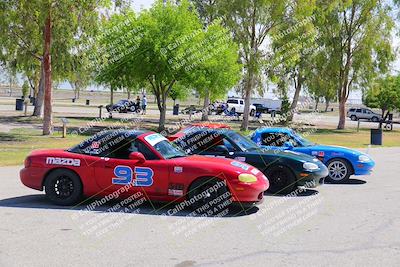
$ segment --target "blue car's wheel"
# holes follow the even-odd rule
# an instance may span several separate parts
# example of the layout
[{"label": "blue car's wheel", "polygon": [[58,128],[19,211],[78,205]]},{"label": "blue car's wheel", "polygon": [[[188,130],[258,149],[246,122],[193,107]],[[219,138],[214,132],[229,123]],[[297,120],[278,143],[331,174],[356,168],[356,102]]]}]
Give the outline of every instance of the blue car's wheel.
[{"label": "blue car's wheel", "polygon": [[331,160],[327,163],[327,167],[329,172],[327,179],[329,182],[336,183],[342,183],[348,180],[351,174],[351,167],[347,161],[342,159],[337,158]]}]

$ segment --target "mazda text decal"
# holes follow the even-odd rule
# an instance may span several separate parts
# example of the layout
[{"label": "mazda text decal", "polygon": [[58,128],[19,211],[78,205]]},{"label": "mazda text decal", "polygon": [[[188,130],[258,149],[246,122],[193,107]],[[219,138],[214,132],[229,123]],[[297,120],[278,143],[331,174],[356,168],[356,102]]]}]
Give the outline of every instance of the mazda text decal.
[{"label": "mazda text decal", "polygon": [[46,164],[60,165],[73,166],[80,166],[80,160],[78,159],[65,158],[51,157],[47,157],[46,160]]}]

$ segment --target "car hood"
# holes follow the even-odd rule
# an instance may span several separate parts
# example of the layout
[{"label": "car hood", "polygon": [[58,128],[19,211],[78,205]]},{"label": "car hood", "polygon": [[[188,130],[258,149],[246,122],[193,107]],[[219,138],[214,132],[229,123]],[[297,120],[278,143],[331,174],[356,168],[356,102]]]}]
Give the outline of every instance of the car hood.
[{"label": "car hood", "polygon": [[289,150],[285,150],[277,148],[270,148],[263,146],[261,150],[261,151],[258,152],[263,154],[270,155],[274,155],[274,156],[290,158],[301,161],[313,161],[314,157],[306,154]]}]

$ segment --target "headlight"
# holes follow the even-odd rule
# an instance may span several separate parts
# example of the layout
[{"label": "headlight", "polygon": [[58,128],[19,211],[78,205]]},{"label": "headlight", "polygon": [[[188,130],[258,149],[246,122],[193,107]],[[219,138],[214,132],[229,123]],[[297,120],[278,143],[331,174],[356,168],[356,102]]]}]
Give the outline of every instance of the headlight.
[{"label": "headlight", "polygon": [[257,182],[257,180],[256,176],[255,176],[251,174],[245,174],[243,173],[238,176],[239,181],[247,183],[253,183]]},{"label": "headlight", "polygon": [[319,169],[318,165],[310,162],[306,162],[303,164],[303,168],[307,170],[315,170]]},{"label": "headlight", "polygon": [[360,155],[358,158],[359,161],[362,162],[368,162],[372,160],[366,155]]}]

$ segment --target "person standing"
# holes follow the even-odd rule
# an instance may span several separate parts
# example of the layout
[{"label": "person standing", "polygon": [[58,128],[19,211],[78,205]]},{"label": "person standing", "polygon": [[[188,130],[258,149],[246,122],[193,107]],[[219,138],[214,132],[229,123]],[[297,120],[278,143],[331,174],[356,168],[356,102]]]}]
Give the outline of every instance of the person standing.
[{"label": "person standing", "polygon": [[141,100],[139,96],[137,96],[135,106],[136,112],[139,113],[140,111],[139,112]]},{"label": "person standing", "polygon": [[142,114],[145,115],[146,113],[147,100],[145,95],[143,95],[142,102]]}]

